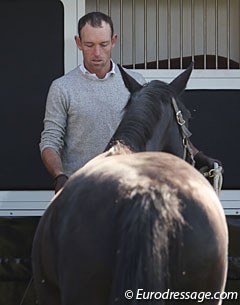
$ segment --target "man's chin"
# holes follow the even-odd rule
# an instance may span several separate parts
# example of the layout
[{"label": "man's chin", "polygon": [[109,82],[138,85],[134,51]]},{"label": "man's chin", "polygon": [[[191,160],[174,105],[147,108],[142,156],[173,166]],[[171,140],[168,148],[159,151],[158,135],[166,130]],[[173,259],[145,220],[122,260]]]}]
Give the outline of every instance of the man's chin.
[{"label": "man's chin", "polygon": [[103,61],[96,61],[92,62],[92,64],[93,67],[97,67],[102,68],[104,66]]}]

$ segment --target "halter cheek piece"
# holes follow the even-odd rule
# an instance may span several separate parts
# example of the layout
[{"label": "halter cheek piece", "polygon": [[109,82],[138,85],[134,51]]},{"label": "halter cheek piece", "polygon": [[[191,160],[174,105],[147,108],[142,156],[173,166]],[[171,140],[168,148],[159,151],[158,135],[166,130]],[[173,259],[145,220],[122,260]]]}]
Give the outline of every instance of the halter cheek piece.
[{"label": "halter cheek piece", "polygon": [[[172,103],[175,113],[177,122],[180,127],[182,135],[184,150],[183,159],[188,162],[193,166],[195,165],[194,155],[193,152],[192,148],[190,144],[189,138],[191,135],[191,133],[187,127],[182,115],[181,110],[179,110],[178,106],[175,99],[172,96]],[[213,187],[218,196],[219,196],[222,186],[223,179],[222,176],[222,167],[217,164],[219,163],[214,162],[214,168],[212,169],[208,172],[202,172],[203,175],[207,178],[211,177],[212,179],[213,177]]]},{"label": "halter cheek piece", "polygon": [[193,152],[189,139],[192,134],[189,130],[186,125],[186,122],[183,118],[181,110],[178,107],[176,100],[172,96],[172,104],[175,112],[176,120],[179,126],[181,131],[183,144],[184,150],[183,159],[188,162],[188,158],[190,158],[189,162],[193,167],[195,164],[194,156]]}]

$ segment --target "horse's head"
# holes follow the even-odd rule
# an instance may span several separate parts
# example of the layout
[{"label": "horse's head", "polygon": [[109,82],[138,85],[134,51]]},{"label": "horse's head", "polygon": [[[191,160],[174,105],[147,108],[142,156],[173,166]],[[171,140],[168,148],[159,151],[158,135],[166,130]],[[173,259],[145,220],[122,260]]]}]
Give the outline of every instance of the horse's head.
[{"label": "horse's head", "polygon": [[[183,148],[182,131],[180,126],[177,121],[175,111],[181,111],[186,124],[190,116],[188,111],[183,104],[179,101],[178,97],[185,89],[193,67],[192,63],[186,70],[177,77],[169,84],[156,80],[152,81],[145,85],[141,85],[126,72],[123,68],[119,67],[125,85],[128,89],[130,93],[130,97],[125,109],[124,116],[109,145],[107,148],[111,147],[117,140],[130,147],[134,151],[143,151],[145,150],[170,152],[178,156],[183,157]],[[172,101],[176,101],[175,107]]]}]

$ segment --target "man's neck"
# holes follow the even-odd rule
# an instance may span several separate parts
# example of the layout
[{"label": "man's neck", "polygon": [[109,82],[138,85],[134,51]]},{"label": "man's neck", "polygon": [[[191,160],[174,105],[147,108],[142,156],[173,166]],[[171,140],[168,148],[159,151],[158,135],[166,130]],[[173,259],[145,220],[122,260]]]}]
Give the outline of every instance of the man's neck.
[{"label": "man's neck", "polygon": [[110,74],[116,73],[115,72],[115,65],[112,61],[111,59],[108,66],[110,67],[106,68],[106,71],[100,70],[102,71],[91,72],[90,69],[87,68],[84,62],[83,63],[83,67],[82,71],[86,73],[88,73],[95,76],[100,79],[103,79],[107,77],[109,73]]}]

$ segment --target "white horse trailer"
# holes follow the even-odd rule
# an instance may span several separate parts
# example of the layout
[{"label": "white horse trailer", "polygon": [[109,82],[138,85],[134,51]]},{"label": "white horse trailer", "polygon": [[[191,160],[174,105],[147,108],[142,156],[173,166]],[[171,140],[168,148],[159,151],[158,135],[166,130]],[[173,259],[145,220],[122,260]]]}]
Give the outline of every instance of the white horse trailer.
[{"label": "white horse trailer", "polygon": [[[82,60],[81,53],[77,50],[74,40],[77,30],[78,19],[88,11],[99,10],[111,15],[115,26],[115,31],[119,36],[119,41],[112,54],[114,61],[128,67],[139,70],[147,80],[158,79],[169,82],[191,61],[195,61],[195,68],[183,97],[192,113],[193,119],[191,123],[193,133],[192,142],[207,154],[222,160],[224,167],[224,180],[220,198],[232,230],[230,241],[233,250],[230,250],[231,264],[240,268],[239,250],[235,244],[239,232],[240,196],[240,178],[238,167],[239,144],[237,138],[240,125],[239,120],[240,102],[240,0],[76,0],[21,0],[17,1],[3,0],[0,2],[1,38],[1,86],[0,99],[1,103],[0,194],[0,224],[1,228],[0,245],[0,291],[9,294],[9,301],[3,300],[0,292],[0,304],[17,304],[23,289],[13,295],[11,291],[20,285],[6,286],[4,281],[16,281],[16,277],[6,272],[6,267],[10,270],[21,269],[19,277],[22,287],[26,286],[30,273],[28,260],[31,246],[31,238],[27,238],[25,250],[9,252],[16,233],[21,231],[21,226],[25,223],[21,236],[23,245],[26,232],[33,236],[37,221],[44,211],[53,195],[52,181],[42,164],[38,147],[44,114],[46,97],[51,81],[76,67]],[[239,269],[233,272],[231,284],[240,293]],[[7,233],[7,228],[15,234]]]}]

